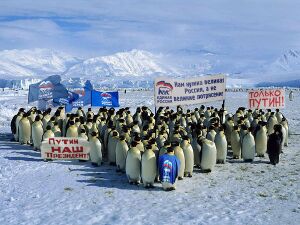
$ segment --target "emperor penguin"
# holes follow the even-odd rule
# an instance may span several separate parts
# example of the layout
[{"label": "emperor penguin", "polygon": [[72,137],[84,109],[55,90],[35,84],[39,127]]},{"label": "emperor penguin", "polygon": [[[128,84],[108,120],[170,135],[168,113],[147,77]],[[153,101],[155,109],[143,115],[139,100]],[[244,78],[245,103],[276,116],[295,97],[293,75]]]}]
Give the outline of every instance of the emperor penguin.
[{"label": "emperor penguin", "polygon": [[124,135],[120,135],[119,139],[116,146],[116,158],[117,172],[125,172],[126,164],[126,159],[127,153],[129,148],[126,142],[125,136]]},{"label": "emperor penguin", "polygon": [[259,125],[257,125],[255,133],[255,146],[256,152],[258,157],[264,157],[265,154],[267,150],[267,130],[265,126],[265,122],[259,122]]},{"label": "emperor penguin", "polygon": [[231,134],[233,130],[234,124],[233,119],[234,118],[230,117],[226,120],[225,125],[225,134],[227,142],[230,146],[231,143]]},{"label": "emperor penguin", "polygon": [[127,111],[127,114],[125,120],[126,120],[126,124],[129,126],[133,123],[133,119],[131,115],[130,111]]},{"label": "emperor penguin", "polygon": [[91,138],[89,139],[90,151],[90,158],[92,165],[96,166],[100,166],[102,163],[102,159],[101,144],[97,136],[98,135],[94,130],[91,134]]},{"label": "emperor penguin", "polygon": [[281,124],[285,129],[286,133],[285,131],[286,135],[284,141],[284,146],[288,146],[288,142],[289,130],[288,123],[285,117],[283,117],[281,123]]},{"label": "emperor penguin", "polygon": [[40,149],[41,141],[42,143],[43,131],[43,125],[42,121],[41,121],[39,116],[36,116],[34,123],[32,125],[32,137],[34,149],[36,150]]},{"label": "emperor penguin", "polygon": [[156,142],[159,149],[163,147],[166,140],[165,136],[164,135],[164,131],[160,131],[158,137],[156,138]]},{"label": "emperor penguin", "polygon": [[171,144],[167,139],[164,143],[164,146],[159,149],[159,156],[160,156],[167,153],[167,149],[172,146],[171,145]]},{"label": "emperor penguin", "polygon": [[139,184],[141,179],[141,155],[139,149],[135,146],[137,146],[137,142],[133,141],[131,144],[131,147],[128,151],[126,159],[126,164],[125,169],[126,167],[126,173],[128,180],[130,184]]},{"label": "emperor penguin", "polygon": [[70,124],[69,128],[68,128],[66,133],[66,137],[78,137],[78,130],[77,126],[76,126],[74,121],[70,121],[69,125]]},{"label": "emperor penguin", "polygon": [[180,161],[180,166],[178,176],[178,180],[183,180],[185,168],[185,159],[183,150],[180,146],[179,142],[173,142],[172,144],[174,149],[174,153]]},{"label": "emperor penguin", "polygon": [[47,138],[51,138],[55,137],[55,136],[52,130],[50,125],[47,125],[46,130],[43,135],[43,141],[47,139]]},{"label": "emperor penguin", "polygon": [[142,180],[145,188],[150,187],[154,187],[154,183],[157,173],[157,162],[155,154],[152,150],[152,146],[147,144],[146,149],[142,156],[141,163],[142,170],[141,171]]},{"label": "emperor penguin", "polygon": [[18,143],[19,140],[19,124],[22,118],[24,113],[24,109],[22,107],[19,112],[15,121],[15,129],[16,127],[15,139]]},{"label": "emperor penguin", "polygon": [[108,160],[110,164],[111,165],[115,165],[116,163],[116,146],[119,139],[119,135],[117,131],[115,130],[113,130],[109,136],[108,141]]},{"label": "emperor penguin", "polygon": [[47,109],[43,114],[43,118],[42,123],[43,121],[43,129],[45,132],[48,122],[50,121],[51,117],[50,112],[51,114],[51,108]]},{"label": "emperor penguin", "polygon": [[271,112],[270,116],[267,122],[268,123],[267,125],[267,129],[268,135],[272,134],[274,131],[274,125],[278,124],[277,118],[275,116],[274,112]]},{"label": "emperor penguin", "polygon": [[189,137],[184,135],[183,140],[181,144],[181,147],[183,150],[185,162],[184,176],[187,177],[192,177],[194,164],[194,152],[192,147],[190,143]]},{"label": "emperor penguin", "polygon": [[216,146],[217,152],[217,157],[216,162],[224,164],[226,162],[227,152],[227,142],[226,137],[224,133],[224,130],[221,126],[219,129],[219,132],[216,134],[215,139],[214,141]]},{"label": "emperor penguin", "polygon": [[214,142],[215,136],[216,136],[216,132],[213,126],[210,126],[209,128],[209,132],[207,133],[206,138],[211,141]]},{"label": "emperor penguin", "polygon": [[201,160],[200,162],[201,147],[197,141],[197,138],[196,133],[192,139],[192,143],[191,143],[193,150],[194,159],[194,163],[196,167],[200,167],[200,164]]},{"label": "emperor penguin", "polygon": [[19,123],[19,140],[20,144],[29,144],[31,136],[31,126],[30,122],[28,118],[28,114],[26,112],[26,115],[25,113]]},{"label": "emperor penguin", "polygon": [[213,171],[216,164],[216,158],[217,152],[216,148],[215,143],[207,139],[203,138],[202,138],[198,140],[200,142],[201,146],[201,169],[205,172],[209,172]]},{"label": "emperor penguin", "polygon": [[233,130],[231,134],[231,146],[233,153],[233,159],[240,159],[241,155],[241,145],[240,136],[239,127],[236,125]]},{"label": "emperor penguin", "polygon": [[278,123],[281,123],[283,116],[279,109],[276,109],[275,117],[276,117]]},{"label": "emperor penguin", "polygon": [[59,127],[57,122],[55,122],[53,127],[52,128],[53,134],[54,132],[55,137],[62,137],[62,133]]},{"label": "emperor penguin", "polygon": [[80,138],[84,140],[88,141],[88,136],[86,134],[86,130],[82,128],[81,130],[80,128],[80,134],[79,132],[78,138]]},{"label": "emperor penguin", "polygon": [[242,142],[242,157],[245,162],[252,162],[254,160],[255,154],[255,141],[253,136],[251,132],[251,128],[249,128],[247,133],[244,136]]}]

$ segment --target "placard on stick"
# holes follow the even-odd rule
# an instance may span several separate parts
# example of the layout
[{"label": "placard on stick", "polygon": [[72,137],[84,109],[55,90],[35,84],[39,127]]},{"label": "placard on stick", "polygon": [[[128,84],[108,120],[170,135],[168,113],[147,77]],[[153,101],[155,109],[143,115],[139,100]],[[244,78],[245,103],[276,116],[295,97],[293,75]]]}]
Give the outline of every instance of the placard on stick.
[{"label": "placard on stick", "polygon": [[249,108],[254,109],[263,109],[280,108],[284,108],[285,104],[285,90],[283,89],[266,89],[262,90],[252,90],[248,91],[248,104]]}]

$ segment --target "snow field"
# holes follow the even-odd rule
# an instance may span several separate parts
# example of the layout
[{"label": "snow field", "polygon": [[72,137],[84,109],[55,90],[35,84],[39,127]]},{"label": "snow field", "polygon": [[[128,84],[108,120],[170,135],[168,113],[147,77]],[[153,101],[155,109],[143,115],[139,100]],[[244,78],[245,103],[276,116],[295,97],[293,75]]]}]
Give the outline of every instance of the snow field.
[{"label": "snow field", "polygon": [[[156,188],[152,189],[144,189],[143,185],[137,186],[128,184],[125,174],[115,172],[116,167],[106,165],[96,168],[87,163],[81,163],[73,161],[56,161],[47,163],[42,161],[38,152],[34,152],[31,147],[10,142],[9,129],[10,119],[19,107],[26,106],[26,96],[0,96],[0,104],[4,106],[1,112],[1,118],[6,118],[1,126],[0,133],[0,224],[167,224],[295,224],[300,221],[299,188],[299,179],[300,165],[299,150],[300,144],[298,135],[291,135],[289,147],[284,148],[280,163],[275,167],[267,163],[269,158],[255,158],[254,163],[244,163],[240,160],[232,160],[230,154],[225,165],[217,164],[215,171],[206,175],[196,168],[193,177],[177,182],[177,190],[172,192],[163,192],[160,184],[155,184]],[[153,109],[153,92],[127,92],[126,96],[121,92],[121,105],[131,106],[133,111],[136,106],[147,105]],[[299,104],[300,100],[297,96],[293,102],[286,102],[286,108],[283,112],[290,122],[291,133],[300,134]],[[247,106],[247,93],[227,93],[226,108],[232,113],[239,106]],[[222,102],[205,104],[220,107]]]}]

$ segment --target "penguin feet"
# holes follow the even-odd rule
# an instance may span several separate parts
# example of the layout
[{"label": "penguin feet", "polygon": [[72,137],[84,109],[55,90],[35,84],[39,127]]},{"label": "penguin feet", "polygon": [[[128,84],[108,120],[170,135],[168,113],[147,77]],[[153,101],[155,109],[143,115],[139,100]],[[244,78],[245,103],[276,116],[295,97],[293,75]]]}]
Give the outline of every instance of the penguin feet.
[{"label": "penguin feet", "polygon": [[257,157],[264,158],[264,154],[260,154],[256,156],[259,156]]},{"label": "penguin feet", "polygon": [[117,164],[114,162],[110,162],[109,165],[114,166]]},{"label": "penguin feet", "polygon": [[122,171],[118,168],[117,167],[116,172],[120,172]]},{"label": "penguin feet", "polygon": [[183,177],[178,177],[178,180],[183,180]]},{"label": "penguin feet", "polygon": [[177,189],[174,187],[170,187],[163,190],[168,191],[172,191]]},{"label": "penguin feet", "polygon": [[93,165],[91,166],[98,167],[98,164],[96,163],[92,163],[94,162],[90,163]]},{"label": "penguin feet", "polygon": [[190,174],[188,174],[187,177],[192,178],[192,175]]}]

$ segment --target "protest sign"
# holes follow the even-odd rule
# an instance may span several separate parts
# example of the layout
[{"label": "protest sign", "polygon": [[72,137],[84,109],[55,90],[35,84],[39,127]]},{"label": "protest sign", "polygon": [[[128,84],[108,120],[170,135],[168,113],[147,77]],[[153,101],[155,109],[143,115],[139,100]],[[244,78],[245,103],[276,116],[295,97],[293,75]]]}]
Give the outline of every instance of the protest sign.
[{"label": "protest sign", "polygon": [[97,106],[101,107],[105,106],[110,107],[119,107],[119,97],[118,92],[101,92],[93,90],[92,93],[92,101],[91,105],[93,106]]},{"label": "protest sign", "polygon": [[263,90],[252,90],[248,91],[248,105],[250,109],[259,109],[284,108],[285,104],[285,93],[284,89],[267,89]]},{"label": "protest sign", "polygon": [[210,76],[202,76],[195,78],[181,80],[177,79],[165,78],[156,78],[155,81],[154,91],[155,91],[154,101],[156,106],[164,106],[185,105],[196,104],[215,101],[221,100],[225,100],[225,89],[226,85],[225,82],[226,80],[224,75],[212,75]]},{"label": "protest sign", "polygon": [[89,142],[83,139],[77,138],[57,137],[53,137],[55,138],[49,138],[43,141],[41,145],[41,157],[45,160],[49,159],[56,160],[78,160],[76,159],[85,160],[89,160],[89,153],[90,147]]}]

